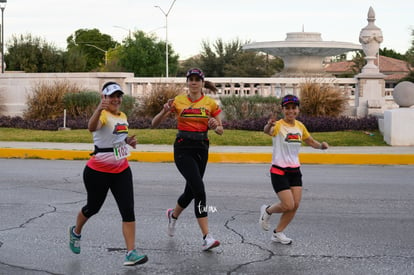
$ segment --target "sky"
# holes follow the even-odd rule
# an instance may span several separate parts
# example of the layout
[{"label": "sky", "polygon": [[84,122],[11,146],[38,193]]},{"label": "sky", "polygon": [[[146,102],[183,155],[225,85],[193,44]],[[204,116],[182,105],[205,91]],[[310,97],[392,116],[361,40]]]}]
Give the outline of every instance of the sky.
[{"label": "sky", "polygon": [[[244,42],[284,41],[288,32],[320,32],[324,41],[334,41],[359,43],[359,32],[368,24],[367,19],[368,10],[371,5],[376,13],[375,25],[381,29],[384,39],[380,46],[404,53],[410,48],[413,37],[411,33],[414,28],[414,1],[400,0],[282,0],[207,0],[201,1],[187,0],[99,0],[7,0],[4,16],[4,27],[6,51],[8,41],[15,35],[29,34],[43,39],[61,49],[66,49],[66,38],[79,29],[91,29],[96,28],[120,42],[131,32],[139,30],[154,34],[161,40],[166,41],[166,17],[168,21],[168,42],[181,59],[186,59],[201,52],[203,40],[212,44],[219,38],[228,43],[237,39]],[[167,17],[165,15],[173,2],[174,3]]]}]

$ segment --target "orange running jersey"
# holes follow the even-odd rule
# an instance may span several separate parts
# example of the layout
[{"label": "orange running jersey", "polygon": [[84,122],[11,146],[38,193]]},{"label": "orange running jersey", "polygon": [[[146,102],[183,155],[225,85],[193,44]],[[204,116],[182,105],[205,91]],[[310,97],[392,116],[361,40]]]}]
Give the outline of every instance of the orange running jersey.
[{"label": "orange running jersey", "polygon": [[175,96],[173,107],[176,114],[177,120],[177,126],[178,130],[187,131],[200,132],[204,132],[208,131],[208,120],[210,117],[214,117],[218,116],[221,112],[220,108],[216,101],[210,97],[203,94],[198,100],[192,101],[186,94]]}]

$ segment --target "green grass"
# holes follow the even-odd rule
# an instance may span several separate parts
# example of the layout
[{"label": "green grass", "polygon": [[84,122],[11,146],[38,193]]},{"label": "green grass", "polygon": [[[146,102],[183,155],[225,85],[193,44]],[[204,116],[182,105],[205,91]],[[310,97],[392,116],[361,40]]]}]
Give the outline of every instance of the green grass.
[{"label": "green grass", "polygon": [[[92,143],[92,134],[87,130],[48,131],[40,130],[32,130],[12,128],[0,128],[0,141],[16,141],[39,142],[53,142],[76,143]],[[338,132],[323,132],[311,133],[313,137],[319,141],[326,141],[332,146],[387,146],[383,139],[383,137],[379,131],[372,131],[370,135],[363,131],[342,131]],[[223,136],[218,136],[211,131],[209,135],[211,145],[244,146],[270,146],[272,143],[271,137],[260,131],[226,130]],[[139,144],[173,144],[177,130],[173,129],[130,129],[130,134],[135,134]]]}]

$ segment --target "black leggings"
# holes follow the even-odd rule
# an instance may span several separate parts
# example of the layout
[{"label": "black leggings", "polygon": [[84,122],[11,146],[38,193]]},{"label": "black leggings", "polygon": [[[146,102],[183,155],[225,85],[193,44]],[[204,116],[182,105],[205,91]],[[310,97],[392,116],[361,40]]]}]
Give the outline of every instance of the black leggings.
[{"label": "black leggings", "polygon": [[197,218],[207,217],[206,196],[203,180],[204,174],[208,160],[208,156],[209,140],[204,140],[200,141],[188,140],[181,138],[177,138],[174,144],[174,158],[176,166],[185,179],[186,183],[184,193],[179,197],[177,202],[182,208],[186,208],[194,198],[194,213]]},{"label": "black leggings", "polygon": [[87,191],[87,204],[82,208],[82,212],[85,217],[89,218],[99,212],[106,198],[109,189],[110,189],[115,199],[122,217],[123,222],[131,222],[135,221],[134,208],[134,201],[133,188],[132,173],[130,167],[119,173],[105,173],[94,170],[87,166],[86,166],[84,170],[83,176],[85,187]]}]

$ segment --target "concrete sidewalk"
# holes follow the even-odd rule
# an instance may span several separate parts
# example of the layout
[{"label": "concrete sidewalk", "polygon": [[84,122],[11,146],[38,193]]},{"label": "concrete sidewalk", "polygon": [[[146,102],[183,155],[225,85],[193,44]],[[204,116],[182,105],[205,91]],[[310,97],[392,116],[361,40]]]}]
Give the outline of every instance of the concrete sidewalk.
[{"label": "concrete sidewalk", "polygon": [[[304,164],[362,164],[385,165],[414,165],[414,146],[397,147],[395,146],[379,146],[377,147],[331,147],[327,150],[318,150],[308,147],[302,147],[300,155],[301,162]],[[8,142],[0,141],[0,158],[30,158],[53,159],[78,160],[90,158],[89,153],[93,151],[93,143],[55,143],[33,142]],[[272,146],[211,146],[210,151],[209,162],[226,163],[271,163]],[[131,161],[147,162],[173,162],[173,149],[172,145],[138,144],[136,149],[133,149],[130,158]]]}]

